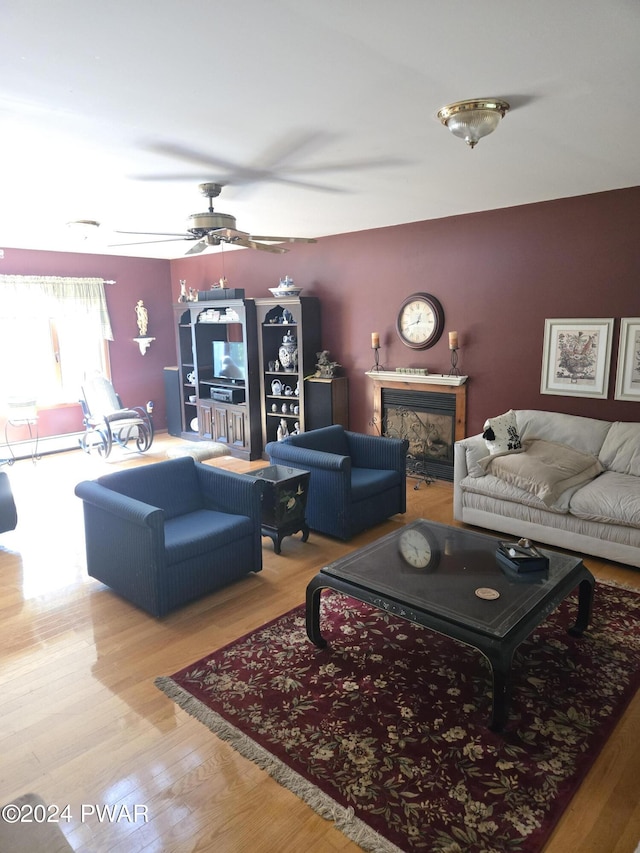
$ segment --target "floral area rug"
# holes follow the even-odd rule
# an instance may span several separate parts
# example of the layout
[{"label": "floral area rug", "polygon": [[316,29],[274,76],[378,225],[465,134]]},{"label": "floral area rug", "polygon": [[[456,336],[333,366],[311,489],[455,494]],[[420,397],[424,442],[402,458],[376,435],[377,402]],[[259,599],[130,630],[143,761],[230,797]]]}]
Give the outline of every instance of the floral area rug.
[{"label": "floral area rug", "polygon": [[325,590],[321,607],[321,628],[329,647],[319,650],[306,638],[304,606],[297,608],[173,675],[155,682],[168,696],[325,816],[366,851],[538,852],[640,683],[640,593],[598,583],[596,587],[592,624],[582,638],[571,638],[566,629],[575,621],[576,597],[568,598],[519,648],[514,659],[510,718],[504,732],[496,735],[487,729],[491,700],[490,665],[478,651],[345,596]]}]

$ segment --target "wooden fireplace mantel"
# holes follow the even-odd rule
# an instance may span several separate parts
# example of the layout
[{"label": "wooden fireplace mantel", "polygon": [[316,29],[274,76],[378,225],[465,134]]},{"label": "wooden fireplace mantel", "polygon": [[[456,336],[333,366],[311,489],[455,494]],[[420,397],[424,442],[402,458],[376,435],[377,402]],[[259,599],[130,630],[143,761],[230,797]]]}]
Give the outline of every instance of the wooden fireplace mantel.
[{"label": "wooden fireplace mantel", "polygon": [[438,393],[454,395],[456,399],[455,414],[455,441],[462,440],[466,435],[466,376],[460,377],[454,377],[435,375],[402,374],[389,371],[371,371],[365,374],[372,380],[374,393],[373,410],[374,422],[381,424],[383,419],[382,402],[382,388],[397,388],[419,392]]},{"label": "wooden fireplace mantel", "polygon": [[466,382],[469,376],[453,376],[445,374],[419,374],[403,373],[397,371],[373,370],[365,372],[365,374],[374,380],[385,380],[391,383],[401,383],[404,388],[409,383],[416,383],[425,385],[456,386],[463,386]]}]

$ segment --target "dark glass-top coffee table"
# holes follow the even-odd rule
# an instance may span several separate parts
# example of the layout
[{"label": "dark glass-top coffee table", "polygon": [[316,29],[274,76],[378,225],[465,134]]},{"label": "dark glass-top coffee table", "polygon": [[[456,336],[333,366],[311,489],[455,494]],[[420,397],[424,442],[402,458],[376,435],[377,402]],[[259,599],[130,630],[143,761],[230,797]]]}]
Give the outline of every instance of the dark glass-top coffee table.
[{"label": "dark glass-top coffee table", "polygon": [[568,631],[575,636],[580,636],[589,624],[595,580],[579,558],[540,549],[549,559],[549,571],[519,574],[500,567],[495,556],[499,538],[420,519],[324,567],[308,584],[306,599],[306,624],[308,637],[318,648],[326,645],[320,630],[320,602],[322,589],[328,588],[348,595],[474,647],[488,658],[493,671],[493,705],[489,728],[500,731],[506,723],[509,703],[509,679],[513,655],[517,646],[579,585],[578,611],[575,624]]}]

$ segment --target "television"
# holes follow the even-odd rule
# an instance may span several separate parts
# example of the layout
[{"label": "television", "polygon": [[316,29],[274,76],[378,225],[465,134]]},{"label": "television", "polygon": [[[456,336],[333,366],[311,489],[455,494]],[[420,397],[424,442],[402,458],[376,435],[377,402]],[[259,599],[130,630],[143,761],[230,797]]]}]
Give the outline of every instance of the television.
[{"label": "television", "polygon": [[245,346],[244,342],[213,341],[213,375],[214,379],[230,380],[235,383],[243,384],[245,379]]}]

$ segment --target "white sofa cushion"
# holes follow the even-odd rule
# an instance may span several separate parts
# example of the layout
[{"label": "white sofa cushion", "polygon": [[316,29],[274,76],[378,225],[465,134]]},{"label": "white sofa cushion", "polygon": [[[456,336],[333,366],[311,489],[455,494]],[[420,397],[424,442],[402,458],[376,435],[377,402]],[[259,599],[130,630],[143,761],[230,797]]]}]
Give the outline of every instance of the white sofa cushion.
[{"label": "white sofa cushion", "polygon": [[460,487],[465,493],[470,493],[519,504],[546,511],[565,515],[569,510],[570,499],[576,488],[570,489],[561,496],[555,504],[548,506],[531,492],[517,487],[491,474],[487,474],[481,477],[468,476],[460,482]]},{"label": "white sofa cushion", "polygon": [[566,445],[576,450],[598,456],[612,424],[611,422],[560,413],[535,410],[516,410],[516,417],[521,440],[541,439]]},{"label": "white sofa cushion", "polygon": [[570,501],[570,512],[577,517],[587,520],[631,527],[640,528],[640,484],[636,476],[607,470],[599,477],[575,492]]},{"label": "white sofa cushion", "polygon": [[523,452],[518,454],[497,454],[482,460],[478,463],[489,473],[519,488],[534,494],[547,506],[554,504],[566,490],[577,487],[588,482],[603,471],[603,466],[595,456],[575,450],[571,447],[554,442],[542,440],[530,440],[523,443]]},{"label": "white sofa cushion", "polygon": [[[599,456],[600,460],[606,469],[620,473],[632,475],[640,478],[640,423],[614,422],[606,437]],[[640,482],[637,487],[640,491]]]}]

